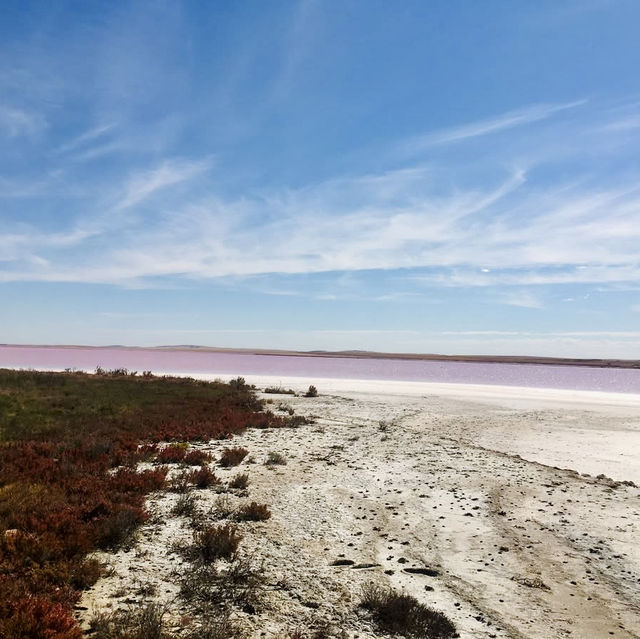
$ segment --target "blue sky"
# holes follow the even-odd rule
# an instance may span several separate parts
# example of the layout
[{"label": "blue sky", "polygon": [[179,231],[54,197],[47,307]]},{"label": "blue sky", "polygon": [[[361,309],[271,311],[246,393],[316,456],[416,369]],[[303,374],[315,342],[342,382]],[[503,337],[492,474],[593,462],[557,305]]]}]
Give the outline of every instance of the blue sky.
[{"label": "blue sky", "polygon": [[630,0],[589,0],[556,2],[316,0],[255,2],[4,2],[0,37],[0,341],[9,343],[200,344],[212,346],[619,357],[640,358],[640,40],[640,3]]}]

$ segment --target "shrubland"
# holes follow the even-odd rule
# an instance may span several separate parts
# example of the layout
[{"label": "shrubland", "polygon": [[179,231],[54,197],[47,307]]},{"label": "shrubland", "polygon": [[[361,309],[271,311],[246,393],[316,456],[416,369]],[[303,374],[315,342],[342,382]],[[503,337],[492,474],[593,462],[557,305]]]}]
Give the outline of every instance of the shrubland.
[{"label": "shrubland", "polygon": [[[206,466],[207,457],[189,449],[185,442],[228,438],[248,427],[287,427],[287,419],[263,412],[260,401],[240,377],[229,384],[150,375],[137,376],[121,369],[112,372],[99,369],[96,374],[0,370],[0,583],[0,636],[7,639],[77,639],[82,635],[71,613],[83,589],[90,587],[100,576],[100,564],[86,556],[96,549],[114,549],[127,544],[136,527],[148,517],[143,504],[147,493],[165,488],[168,463],[202,464],[202,468],[187,476],[200,487],[219,481]],[[231,553],[238,536],[232,526],[202,531],[197,540],[201,552],[219,552],[226,533]],[[153,459],[156,465],[146,470],[137,470],[138,461]],[[228,455],[232,466],[244,451],[235,448]],[[162,442],[172,442],[167,446],[157,446]]]}]

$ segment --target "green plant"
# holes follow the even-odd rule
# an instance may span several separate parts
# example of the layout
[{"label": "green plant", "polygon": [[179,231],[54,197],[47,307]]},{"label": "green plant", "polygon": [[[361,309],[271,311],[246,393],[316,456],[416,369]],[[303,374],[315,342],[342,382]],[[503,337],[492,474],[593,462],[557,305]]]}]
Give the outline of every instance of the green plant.
[{"label": "green plant", "polygon": [[198,498],[191,493],[184,493],[179,497],[171,511],[173,515],[191,517],[196,513]]},{"label": "green plant", "polygon": [[294,390],[290,389],[286,389],[281,386],[273,386],[264,388],[264,393],[269,394],[284,394],[291,395],[295,396],[296,394]]}]

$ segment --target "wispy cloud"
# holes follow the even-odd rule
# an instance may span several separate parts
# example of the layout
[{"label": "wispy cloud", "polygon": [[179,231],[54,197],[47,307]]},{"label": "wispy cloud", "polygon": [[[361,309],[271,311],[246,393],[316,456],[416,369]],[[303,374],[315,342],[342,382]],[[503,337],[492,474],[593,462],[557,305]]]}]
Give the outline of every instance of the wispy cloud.
[{"label": "wispy cloud", "polygon": [[94,142],[99,139],[112,132],[117,127],[113,122],[96,126],[78,135],[71,140],[59,146],[58,153],[66,153]]},{"label": "wispy cloud", "polygon": [[137,174],[130,178],[127,184],[124,195],[116,205],[117,210],[133,207],[158,192],[167,188],[190,180],[203,173],[211,167],[211,157],[196,161],[180,160],[168,160],[163,162],[157,168]]},{"label": "wispy cloud", "polygon": [[46,120],[41,114],[32,112],[18,108],[0,104],[0,131],[10,138],[24,137],[34,137],[46,128]]},{"label": "wispy cloud", "polygon": [[[6,228],[0,247],[10,265],[0,273],[1,281],[22,280],[102,282],[155,287],[159,278],[186,278],[198,280],[273,274],[343,273],[362,271],[404,269],[404,278],[428,287],[511,287],[501,297],[491,293],[500,303],[539,309],[545,298],[529,287],[585,283],[637,285],[640,281],[640,190],[633,172],[611,179],[555,177],[545,164],[532,165],[528,158],[534,137],[513,152],[524,157],[522,164],[491,159],[482,168],[481,179],[477,179],[477,158],[435,161],[333,178],[295,188],[283,186],[255,187],[235,194],[217,185],[225,182],[225,166],[216,164],[221,179],[211,179],[214,157],[160,157],[151,161],[141,158],[85,185],[67,164],[60,167],[68,188],[84,188],[76,197],[76,218],[48,233],[25,222]],[[493,131],[533,123],[582,104],[582,100],[560,105],[540,105],[440,134],[440,140],[483,136]],[[118,140],[122,132],[114,124],[102,124],[81,132],[59,148],[61,156],[70,157]],[[353,291],[328,287],[315,293],[333,297],[353,296]],[[367,296],[384,298],[398,291],[379,291]],[[266,284],[265,288],[287,292],[297,289]],[[601,133],[604,153],[612,133]],[[71,201],[59,185],[61,206]],[[594,117],[600,123],[605,116],[597,112]],[[579,125],[591,132],[588,122]],[[609,114],[611,122],[620,114]]]},{"label": "wispy cloud", "polygon": [[416,153],[434,146],[449,144],[496,133],[506,130],[527,125],[546,119],[559,112],[579,107],[587,103],[586,99],[558,104],[542,104],[534,105],[517,110],[507,112],[496,117],[425,134],[408,139],[400,146],[405,153]]},{"label": "wispy cloud", "polygon": [[539,296],[530,291],[524,290],[518,290],[514,291],[509,291],[501,295],[499,299],[500,302],[507,305],[528,308],[542,308],[543,304]]}]

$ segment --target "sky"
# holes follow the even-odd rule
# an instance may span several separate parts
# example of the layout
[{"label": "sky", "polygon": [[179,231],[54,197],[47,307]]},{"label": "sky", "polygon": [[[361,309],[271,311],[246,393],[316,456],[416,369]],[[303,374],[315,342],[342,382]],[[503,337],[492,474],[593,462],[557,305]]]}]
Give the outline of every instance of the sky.
[{"label": "sky", "polygon": [[313,350],[361,349],[398,352],[640,358],[640,4],[636,0],[490,1],[460,0],[315,0],[47,2],[4,0],[0,32],[0,343],[160,345],[173,344]]}]

